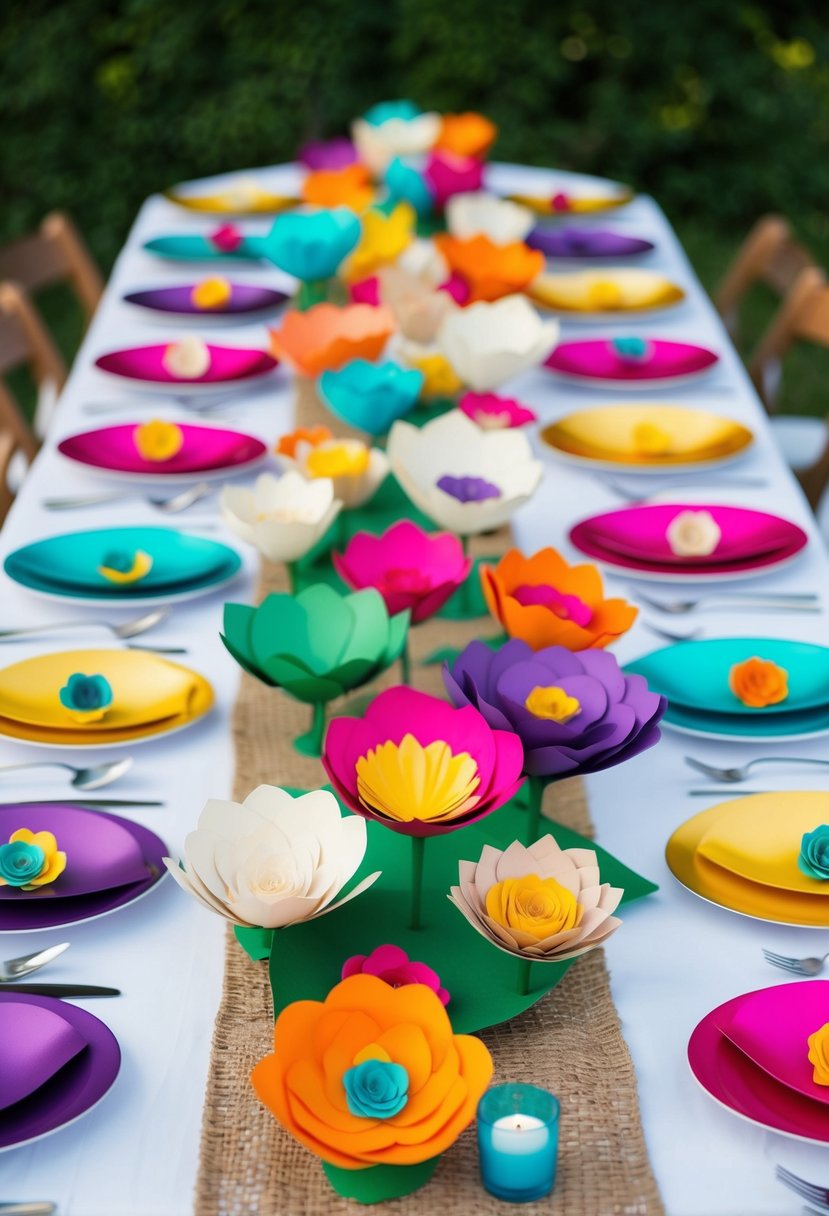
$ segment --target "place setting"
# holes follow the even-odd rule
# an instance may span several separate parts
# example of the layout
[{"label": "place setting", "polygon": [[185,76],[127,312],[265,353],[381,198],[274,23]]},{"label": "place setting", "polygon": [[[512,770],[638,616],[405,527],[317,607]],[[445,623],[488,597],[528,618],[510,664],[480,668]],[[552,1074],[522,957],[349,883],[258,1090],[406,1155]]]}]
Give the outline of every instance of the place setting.
[{"label": "place setting", "polygon": [[605,339],[579,339],[560,342],[543,364],[564,382],[587,387],[629,391],[653,390],[680,387],[695,383],[715,370],[719,362],[719,355],[709,348],[692,343],[663,338],[626,335]]},{"label": "place setting", "polygon": [[[234,321],[248,323],[269,317],[285,304],[289,297],[285,291],[259,284],[233,281],[219,275],[179,284],[145,288],[125,293],[123,301],[140,312],[145,317],[162,321],[179,320],[192,323],[195,317],[200,325],[204,322],[227,324]],[[122,360],[120,366],[124,366],[127,360]]]},{"label": "place setting", "polygon": [[681,286],[658,272],[643,268],[609,267],[569,272],[545,271],[537,276],[526,289],[528,297],[543,310],[564,319],[576,319],[581,323],[597,324],[615,320],[620,316],[650,318],[664,311],[674,309],[686,299],[685,292]]}]

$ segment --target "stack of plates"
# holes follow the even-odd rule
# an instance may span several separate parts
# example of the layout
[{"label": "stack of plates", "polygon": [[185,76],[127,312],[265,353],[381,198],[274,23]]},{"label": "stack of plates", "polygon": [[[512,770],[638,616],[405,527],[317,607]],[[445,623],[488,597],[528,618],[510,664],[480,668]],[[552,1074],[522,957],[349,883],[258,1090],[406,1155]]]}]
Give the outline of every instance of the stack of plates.
[{"label": "stack of plates", "polygon": [[143,481],[162,479],[169,481],[188,481],[195,477],[216,477],[228,472],[239,473],[261,462],[267,454],[267,445],[254,436],[225,428],[177,422],[183,438],[182,447],[172,456],[162,460],[150,460],[143,457],[136,446],[135,431],[142,424],[134,422],[107,426],[69,436],[58,444],[58,450],[63,456],[92,470],[102,472],[114,472]]},{"label": "stack of plates", "polygon": [[[829,733],[829,649],[815,644],[772,638],[724,638],[682,642],[657,650],[625,666],[625,672],[644,676],[651,690],[669,699],[663,724],[683,733],[728,741],[795,741]],[[729,674],[733,666],[754,657],[769,660],[788,673],[788,696],[781,702],[760,709],[744,705],[729,688]]]},{"label": "stack of plates", "polygon": [[174,387],[178,393],[185,392],[189,395],[196,393],[214,392],[229,384],[247,383],[270,374],[278,364],[274,356],[258,348],[229,347],[205,344],[210,357],[209,367],[201,376],[185,377],[172,373],[164,363],[170,343],[164,343],[112,351],[97,358],[94,363],[99,369],[114,376],[140,384],[142,388],[149,388],[168,393]]},{"label": "stack of plates", "polygon": [[193,293],[197,283],[189,283],[184,285],[160,287],[130,292],[123,297],[126,302],[151,312],[169,316],[198,317],[200,321],[215,318],[241,317],[247,319],[258,314],[270,312],[285,302],[288,297],[284,292],[258,285],[238,283],[229,283],[230,293],[229,298],[219,306],[201,307],[193,302]]},{"label": "stack of plates", "polygon": [[709,372],[718,363],[718,356],[707,348],[687,343],[657,339],[646,339],[645,354],[642,359],[624,358],[612,340],[576,340],[560,343],[547,359],[544,365],[566,380],[580,384],[626,389],[659,388],[685,383]]},{"label": "stack of plates", "polygon": [[729,1001],[709,1013],[694,1030],[688,1045],[688,1059],[694,1076],[706,1092],[728,1110],[757,1125],[794,1138],[825,1145],[829,1142],[829,1087],[816,1085],[808,1055],[807,1038],[826,1023],[829,1006],[829,981],[815,980],[784,984],[747,993]]},{"label": "stack of plates", "polygon": [[264,235],[244,235],[238,245],[232,249],[222,248],[205,235],[187,234],[177,234],[157,237],[144,242],[143,250],[167,260],[190,262],[198,261],[215,262],[231,261],[236,262],[260,262],[268,259],[268,238]]},{"label": "stack of plates", "polygon": [[[116,746],[125,743],[135,743],[189,726],[209,711],[213,703],[213,687],[194,671],[142,650],[75,650],[34,657],[0,669],[0,735],[28,743],[75,748]],[[102,675],[112,688],[113,699],[104,717],[97,722],[79,721],[60,703],[60,690],[66,686],[71,674]]]},{"label": "stack of plates", "polygon": [[529,247],[543,252],[545,256],[554,260],[592,261],[611,258],[627,258],[640,256],[653,250],[655,245],[650,240],[592,226],[567,226],[536,227],[528,235],[526,242]]},{"label": "stack of plates", "polygon": [[536,304],[563,317],[577,316],[580,321],[590,320],[603,321],[614,318],[621,313],[649,313],[677,305],[685,299],[685,293],[677,284],[656,272],[643,269],[624,269],[608,268],[601,270],[583,270],[570,273],[543,273],[535,278],[526,290],[527,294]]},{"label": "stack of plates", "polygon": [[[570,532],[570,541],[583,553],[609,567],[633,576],[673,582],[706,582],[752,576],[787,563],[803,550],[808,540],[806,533],[794,523],[772,514],[745,508],[715,504],[660,504],[632,506],[590,517],[577,524]],[[720,529],[720,540],[712,553],[706,556],[679,556],[673,553],[667,538],[667,530],[675,517],[687,511],[708,513]]]}]

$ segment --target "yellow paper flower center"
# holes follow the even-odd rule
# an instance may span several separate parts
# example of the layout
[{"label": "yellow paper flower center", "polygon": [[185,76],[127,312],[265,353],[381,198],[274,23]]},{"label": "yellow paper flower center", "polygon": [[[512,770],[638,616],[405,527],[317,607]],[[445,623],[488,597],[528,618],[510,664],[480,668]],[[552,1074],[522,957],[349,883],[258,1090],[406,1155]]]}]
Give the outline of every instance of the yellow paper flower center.
[{"label": "yellow paper flower center", "polygon": [[664,455],[670,452],[672,444],[671,436],[665,430],[653,423],[644,422],[636,425],[633,429],[633,442],[637,452],[648,455]]},{"label": "yellow paper flower center", "polygon": [[519,878],[506,879],[490,888],[486,896],[486,912],[491,919],[506,929],[521,931],[540,941],[566,930],[573,929],[580,924],[583,911],[574,895],[552,877],[543,879],[532,873]]},{"label": "yellow paper flower center", "polygon": [[135,445],[141,457],[146,460],[160,462],[170,460],[182,449],[184,438],[181,428],[175,424],[156,419],[136,427],[133,434]]},{"label": "yellow paper flower center", "polygon": [[365,474],[369,464],[370,456],[369,449],[358,441],[326,443],[319,445],[308,452],[305,459],[305,470],[313,478],[325,477],[333,479],[340,477],[360,477]]},{"label": "yellow paper flower center", "polygon": [[752,708],[763,708],[780,703],[788,697],[788,676],[787,671],[770,660],[765,660],[755,656],[733,666],[729,674],[729,686],[733,694],[745,705]]},{"label": "yellow paper flower center", "polygon": [[475,792],[480,783],[477,765],[467,752],[454,754],[444,741],[435,741],[424,747],[410,734],[406,734],[399,745],[389,740],[358,759],[356,767],[359,798],[367,807],[390,819],[402,822],[453,820],[471,809],[480,801]]},{"label": "yellow paper flower center", "polygon": [[391,1063],[392,1059],[386,1049],[378,1043],[374,1042],[367,1045],[357,1052],[352,1061],[354,1067],[371,1060],[380,1061],[386,1063]]},{"label": "yellow paper flower center", "polygon": [[610,280],[599,280],[591,285],[587,292],[587,301],[591,308],[599,310],[618,308],[622,303],[622,292],[618,284]]},{"label": "yellow paper flower center", "polygon": [[808,1060],[814,1066],[813,1077],[814,1083],[818,1085],[829,1086],[829,1022],[820,1028],[808,1037]]},{"label": "yellow paper flower center", "polygon": [[449,362],[442,354],[432,354],[425,356],[407,357],[407,363],[423,373],[424,379],[420,394],[422,398],[428,398],[436,396],[451,396],[459,392],[462,387],[462,383]]},{"label": "yellow paper flower center", "polygon": [[202,280],[193,289],[191,293],[191,301],[195,307],[206,310],[218,308],[230,301],[232,294],[231,284],[224,277],[214,277]]},{"label": "yellow paper flower center", "polygon": [[29,890],[38,888],[54,882],[65,869],[67,862],[66,853],[58,850],[56,837],[51,832],[41,831],[34,833],[28,828],[20,828],[9,837],[9,843],[21,842],[38,847],[44,851],[45,859],[41,872],[21,889]]},{"label": "yellow paper flower center", "polygon": [[525,701],[525,707],[534,717],[553,721],[559,724],[565,724],[581,712],[581,705],[577,698],[569,695],[561,687],[555,686],[542,687],[536,685],[528,695]]},{"label": "yellow paper flower center", "polygon": [[151,569],[153,564],[152,556],[144,551],[138,549],[133,556],[132,565],[127,569],[121,569],[111,566],[103,565],[97,566],[97,573],[114,584],[128,584],[136,582],[147,575]]}]

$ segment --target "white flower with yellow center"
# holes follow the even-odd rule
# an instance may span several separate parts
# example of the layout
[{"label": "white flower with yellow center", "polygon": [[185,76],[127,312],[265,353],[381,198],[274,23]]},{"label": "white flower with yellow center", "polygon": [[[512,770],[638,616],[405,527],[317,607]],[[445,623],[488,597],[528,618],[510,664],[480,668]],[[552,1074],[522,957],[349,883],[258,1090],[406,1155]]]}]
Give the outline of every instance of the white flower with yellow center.
[{"label": "white flower with yellow center", "polygon": [[308,480],[299,471],[290,470],[278,478],[269,473],[258,476],[253,490],[233,485],[224,486],[220,498],[221,514],[228,526],[245,541],[255,546],[263,556],[274,562],[293,562],[306,554],[324,535],[342,507],[342,502],[336,497],[332,480],[324,477]]},{"label": "white flower with yellow center", "polygon": [[437,333],[437,344],[463,382],[476,391],[489,391],[543,361],[555,346],[558,339],[559,327],[557,320],[543,321],[524,296],[509,296],[491,303],[482,301],[449,313],[444,319]]},{"label": "white flower with yellow center", "polygon": [[340,500],[345,508],[359,507],[371,499],[387,476],[389,465],[387,455],[380,448],[370,448],[364,443],[355,439],[332,439],[313,446],[300,443],[297,449],[297,468],[308,479],[329,478],[332,482],[335,497]]},{"label": "white flower with yellow center", "polygon": [[507,244],[524,240],[534,226],[535,217],[528,208],[482,191],[457,194],[449,199],[446,205],[446,219],[449,232],[454,236],[463,240],[483,234],[496,244]]}]

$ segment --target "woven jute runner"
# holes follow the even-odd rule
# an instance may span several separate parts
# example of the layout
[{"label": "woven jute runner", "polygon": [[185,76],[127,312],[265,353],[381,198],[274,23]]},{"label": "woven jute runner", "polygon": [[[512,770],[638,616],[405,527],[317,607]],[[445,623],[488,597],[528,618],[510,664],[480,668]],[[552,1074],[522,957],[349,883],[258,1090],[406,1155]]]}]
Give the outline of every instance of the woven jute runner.
[{"label": "woven jute runner", "polygon": [[[648,1160],[639,1113],[635,1075],[612,1000],[602,951],[582,957],[555,989],[523,1015],[481,1034],[495,1060],[495,1082],[529,1082],[555,1092],[562,1104],[559,1167],[554,1194],[541,1202],[523,1205],[523,1211],[561,1216],[659,1216],[664,1211]],[[266,963],[251,962],[228,930],[223,994],[215,1026],[206,1091],[195,1216],[354,1216],[360,1206],[333,1193],[317,1160],[285,1133],[255,1097],[249,1081],[250,1069],[272,1049],[273,1008]],[[325,779],[319,762],[296,753],[291,741],[308,727],[309,708],[243,674],[233,722],[236,757],[235,800],[240,801],[260,783],[313,789]],[[469,1129],[442,1159],[430,1184],[411,1196],[382,1205],[391,1216],[465,1216],[512,1212],[515,1208],[488,1195],[481,1186],[474,1129]],[[488,620],[466,622],[441,619],[418,626],[411,634],[412,678],[417,687],[435,694],[442,692],[440,669],[417,661],[439,647],[465,644],[472,637],[496,632]],[[573,779],[558,786],[545,811],[585,836],[593,834],[582,783]],[[261,581],[260,596],[286,588],[281,571],[271,568]],[[492,554],[509,546],[508,532],[476,542],[477,551]],[[296,416],[305,425],[320,420],[312,396],[303,395]],[[377,690],[400,680],[394,669],[376,683]]]}]

